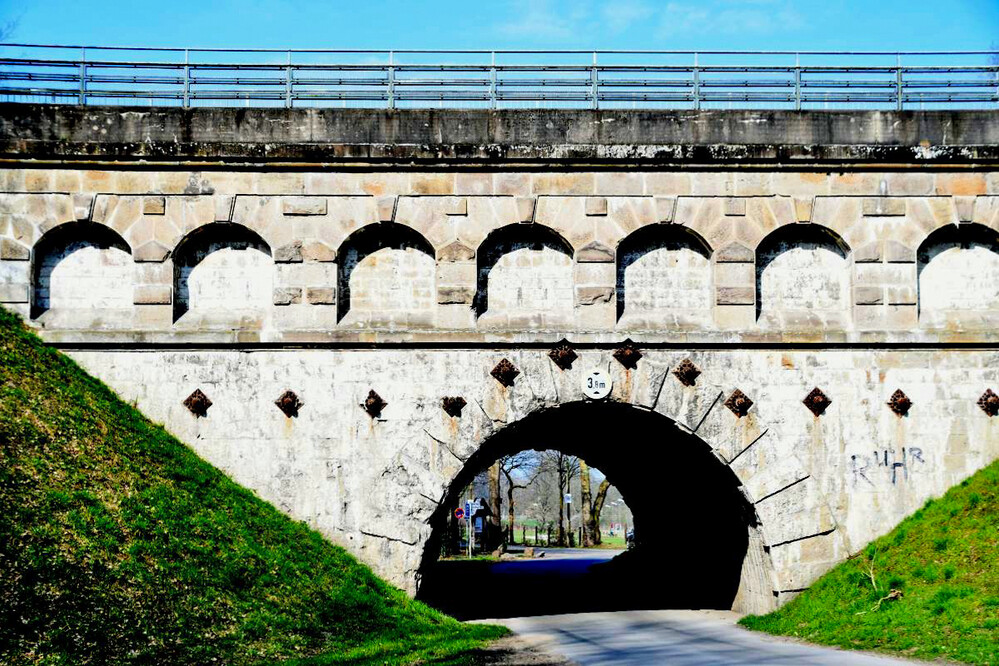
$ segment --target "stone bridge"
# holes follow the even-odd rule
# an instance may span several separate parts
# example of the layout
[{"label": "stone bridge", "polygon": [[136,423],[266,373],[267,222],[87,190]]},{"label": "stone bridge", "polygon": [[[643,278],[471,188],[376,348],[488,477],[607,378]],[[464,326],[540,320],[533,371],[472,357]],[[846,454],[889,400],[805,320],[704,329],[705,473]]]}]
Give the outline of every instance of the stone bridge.
[{"label": "stone bridge", "polygon": [[[464,483],[503,453],[537,447],[575,452],[606,473],[633,507],[638,531],[659,534],[664,561],[683,564],[682,575],[728,580],[722,604],[758,612],[778,605],[924,503],[999,456],[997,324],[999,319],[999,116],[994,112],[509,111],[219,110],[87,108],[7,104],[0,114],[0,302],[237,481],[354,553],[395,584],[415,593]],[[597,368],[612,381],[609,397],[585,398],[582,379]]]}]

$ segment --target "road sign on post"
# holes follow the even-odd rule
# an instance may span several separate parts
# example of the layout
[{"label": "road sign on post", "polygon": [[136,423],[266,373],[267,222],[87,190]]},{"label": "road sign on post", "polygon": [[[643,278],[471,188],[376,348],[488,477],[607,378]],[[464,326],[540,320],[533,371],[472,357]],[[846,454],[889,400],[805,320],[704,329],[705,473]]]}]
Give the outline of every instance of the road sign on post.
[{"label": "road sign on post", "polygon": [[459,520],[463,519],[464,518],[466,514],[464,509],[459,507],[459,508],[455,509],[454,514],[455,518]]},{"label": "road sign on post", "polygon": [[572,503],[572,494],[570,493],[565,493],[564,496],[564,504],[569,505],[573,504]]}]

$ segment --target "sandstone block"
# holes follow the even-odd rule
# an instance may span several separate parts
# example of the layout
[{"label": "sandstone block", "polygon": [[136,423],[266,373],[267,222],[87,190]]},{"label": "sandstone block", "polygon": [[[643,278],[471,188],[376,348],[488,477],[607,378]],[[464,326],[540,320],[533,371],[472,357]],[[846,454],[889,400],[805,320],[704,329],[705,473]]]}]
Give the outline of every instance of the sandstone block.
[{"label": "sandstone block", "polygon": [[460,241],[455,240],[438,251],[437,261],[448,262],[458,262],[473,261],[475,258],[475,250]]},{"label": "sandstone block", "polygon": [[440,286],[437,290],[437,304],[472,304],[474,297],[475,289],[471,287],[445,286]]},{"label": "sandstone block", "polygon": [[331,288],[311,288],[311,287],[306,290],[306,299],[308,303],[316,305],[331,305],[335,303],[335,289]]},{"label": "sandstone block", "polygon": [[327,215],[327,199],[324,197],[284,197],[282,200],[282,211],[284,215],[293,216],[304,216]]},{"label": "sandstone block", "polygon": [[716,305],[751,305],[755,304],[755,287],[719,287],[716,291]]},{"label": "sandstone block", "polygon": [[863,198],[862,213],[865,216],[876,216],[880,217],[895,216],[904,216],[906,213],[906,203],[904,199],[900,198],[876,197]]},{"label": "sandstone block", "polygon": [[458,197],[456,198],[448,198],[445,202],[444,211],[446,215],[453,216],[467,216],[468,212],[467,205],[467,199],[463,197]]},{"label": "sandstone block", "polygon": [[615,253],[613,249],[597,241],[592,241],[580,249],[576,254],[576,261],[580,263],[611,263],[615,261]]},{"label": "sandstone block", "polygon": [[724,216],[746,216],[746,199],[740,198],[729,197],[724,200],[723,206]]},{"label": "sandstone block", "polygon": [[140,263],[148,262],[153,263],[161,262],[165,261],[170,252],[170,249],[157,241],[153,240],[145,243],[136,248],[133,252],[133,258],[135,262]]},{"label": "sandstone block", "polygon": [[328,245],[319,241],[312,241],[304,244],[302,248],[302,254],[304,261],[326,263],[334,262],[336,259],[336,251]]},{"label": "sandstone block", "polygon": [[663,223],[673,222],[674,214],[676,203],[676,197],[655,197],[654,202],[656,221]]},{"label": "sandstone block", "polygon": [[91,194],[73,194],[72,200],[75,220],[87,220],[91,218],[92,208],[95,196]]},{"label": "sandstone block", "polygon": [[273,301],[274,305],[283,306],[300,303],[302,299],[302,288],[283,287],[274,289],[273,296]]},{"label": "sandstone block", "polygon": [[881,244],[876,241],[862,246],[854,251],[854,259],[855,263],[880,263],[882,258],[881,249]]},{"label": "sandstone block", "polygon": [[608,212],[608,205],[606,197],[586,197],[584,207],[584,212],[586,216],[606,216]]},{"label": "sandstone block", "polygon": [[755,255],[753,251],[744,245],[738,242],[733,242],[718,250],[715,254],[715,261],[718,263],[751,263],[755,262]]},{"label": "sandstone block", "polygon": [[142,215],[165,215],[165,197],[143,197],[142,202]]},{"label": "sandstone block", "polygon": [[529,223],[534,221],[537,200],[533,197],[517,197],[515,202],[517,209],[517,218],[519,222]]},{"label": "sandstone block", "polygon": [[138,285],[134,288],[133,297],[133,303],[136,305],[166,305],[172,303],[172,289],[171,285],[157,285]]},{"label": "sandstone block", "polygon": [[583,306],[609,302],[614,294],[614,287],[587,286],[589,287],[576,287],[576,304]]},{"label": "sandstone block", "polygon": [[889,263],[914,263],[916,259],[915,255],[915,251],[896,241],[890,240],[885,243],[885,260]]},{"label": "sandstone block", "polygon": [[31,252],[29,248],[13,240],[6,238],[0,239],[0,260],[13,261],[26,261],[30,260]]},{"label": "sandstone block", "polygon": [[384,196],[377,198],[376,202],[378,218],[378,222],[390,222],[394,221],[397,204],[397,196]]},{"label": "sandstone block", "polygon": [[303,246],[302,241],[297,240],[279,247],[273,251],[273,259],[275,263],[299,263],[303,262]]},{"label": "sandstone block", "polygon": [[877,305],[883,303],[883,288],[879,287],[859,286],[854,289],[855,297],[855,304],[860,305]]},{"label": "sandstone block", "polygon": [[889,305],[917,305],[917,296],[916,291],[913,287],[905,286],[888,287],[888,301]]}]

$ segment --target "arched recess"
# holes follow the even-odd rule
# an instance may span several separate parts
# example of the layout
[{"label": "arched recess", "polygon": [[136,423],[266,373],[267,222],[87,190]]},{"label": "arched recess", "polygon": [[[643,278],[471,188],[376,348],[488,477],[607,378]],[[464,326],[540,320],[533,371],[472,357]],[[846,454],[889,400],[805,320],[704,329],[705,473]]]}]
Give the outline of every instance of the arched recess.
[{"label": "arched recess", "polygon": [[365,226],[352,233],[341,245],[337,255],[337,313],[339,322],[351,312],[361,315],[375,315],[386,320],[405,312],[431,312],[436,302],[435,293],[436,266],[434,248],[421,234],[412,228],[398,223],[384,222]]},{"label": "arched recess", "polygon": [[[430,518],[431,533],[423,553],[417,597],[440,605],[441,595],[449,592],[437,575],[437,562],[454,507],[459,505],[461,491],[479,473],[500,457],[531,449],[555,449],[581,458],[604,473],[619,490],[633,513],[638,547],[609,564],[599,573],[596,584],[624,588],[626,596],[613,598],[614,608],[736,608],[759,612],[773,607],[774,576],[759,533],[760,522],[735,473],[715,455],[710,446],[662,414],[623,403],[570,402],[532,413],[492,434],[476,449],[453,478],[443,501]],[[621,432],[643,433],[643,437],[621,438]],[[553,610],[537,606],[538,612]]]},{"label": "arched recess", "polygon": [[920,319],[931,324],[964,323],[976,318],[980,323],[996,322],[999,318],[999,233],[983,224],[946,225],[934,231],[921,243],[917,251],[918,298]]},{"label": "arched recess", "polygon": [[706,240],[696,232],[682,225],[657,224],[640,228],[622,240],[617,251],[617,316],[619,320],[626,316],[654,316],[658,314],[673,314],[685,319],[696,319],[701,314],[705,320],[710,319],[713,298],[711,257],[712,251]]},{"label": "arched recess", "polygon": [[473,307],[478,317],[488,312],[533,315],[571,312],[574,306],[573,248],[568,241],[551,228],[538,224],[513,224],[496,229],[485,238],[477,250],[477,287]]},{"label": "arched recess", "polygon": [[130,246],[117,232],[108,227],[90,222],[72,222],[57,226],[44,235],[34,246],[32,273],[32,317],[37,318],[49,310],[110,309],[131,309],[133,301],[133,262]]},{"label": "arched recess", "polygon": [[257,313],[268,310],[273,300],[273,264],[271,248],[257,233],[239,224],[215,223],[198,227],[180,241],[173,252],[174,286],[174,322],[191,310],[222,319],[240,319],[249,312]]},{"label": "arched recess", "polygon": [[818,224],[789,224],[774,230],[759,243],[756,250],[756,313],[758,321],[783,326],[797,325],[822,326],[831,323],[843,323],[850,310],[850,277],[849,258],[851,249],[841,236],[832,230]]}]

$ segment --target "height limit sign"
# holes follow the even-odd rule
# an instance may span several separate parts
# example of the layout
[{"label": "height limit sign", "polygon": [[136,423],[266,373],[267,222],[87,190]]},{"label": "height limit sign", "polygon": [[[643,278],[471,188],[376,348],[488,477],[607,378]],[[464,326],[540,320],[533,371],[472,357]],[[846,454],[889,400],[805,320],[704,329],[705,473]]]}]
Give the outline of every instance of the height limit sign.
[{"label": "height limit sign", "polygon": [[610,393],[612,386],[612,381],[607,372],[601,369],[595,368],[587,374],[583,376],[581,388],[585,396],[594,400],[600,400],[606,398]]}]

